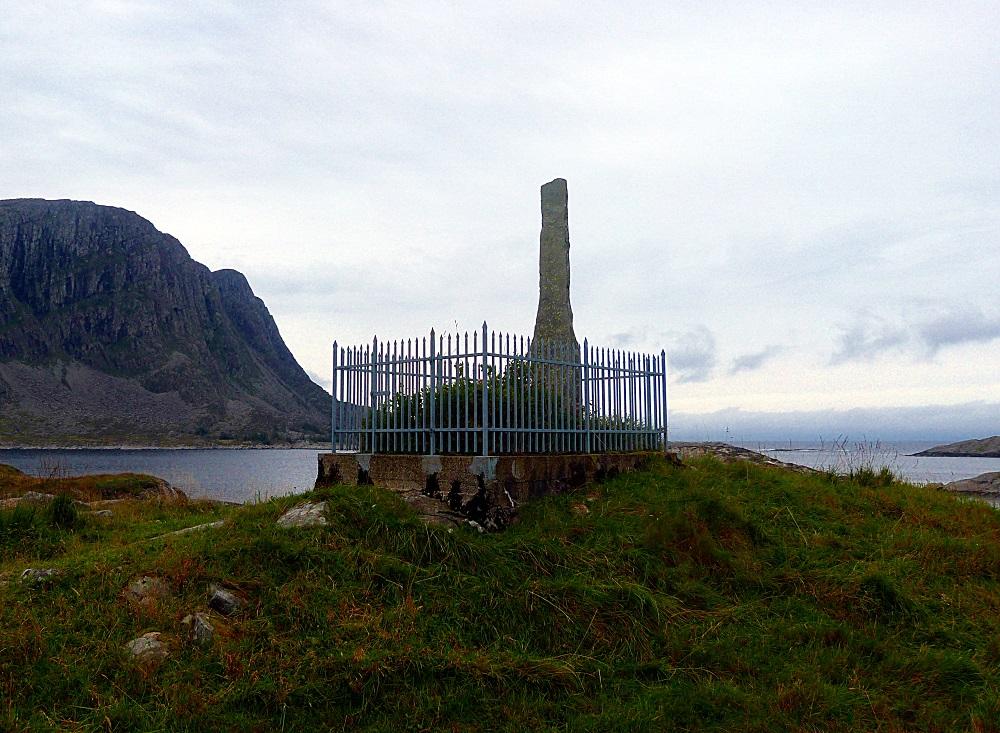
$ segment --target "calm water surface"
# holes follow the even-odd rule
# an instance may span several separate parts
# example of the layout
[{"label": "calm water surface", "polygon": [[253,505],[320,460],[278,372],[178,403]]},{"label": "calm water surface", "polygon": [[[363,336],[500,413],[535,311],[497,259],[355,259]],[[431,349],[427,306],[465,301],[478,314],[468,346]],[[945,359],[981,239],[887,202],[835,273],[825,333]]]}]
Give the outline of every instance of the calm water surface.
[{"label": "calm water surface", "polygon": [[137,472],[160,477],[194,497],[206,497],[225,501],[246,502],[270,496],[299,493],[312,489],[317,473],[317,455],[320,451],[313,449],[269,449],[265,450],[199,449],[65,450],[0,450],[0,463],[11,465],[27,473],[40,476],[60,476],[102,473]]},{"label": "calm water surface", "polygon": [[926,457],[919,457],[911,454],[933,447],[937,443],[862,443],[832,444],[797,442],[782,443],[767,442],[743,443],[744,447],[764,453],[782,461],[822,469],[831,469],[844,473],[863,467],[871,467],[877,470],[885,465],[899,476],[913,483],[945,483],[975,476],[992,471],[1000,471],[1000,458]]},{"label": "calm water surface", "polygon": [[[311,490],[316,476],[318,449],[283,450],[279,449],[255,450],[211,449],[53,450],[0,450],[0,462],[38,476],[76,475],[94,473],[139,472],[161,477],[192,496],[239,502]],[[845,444],[744,442],[743,446],[772,456],[782,461],[842,472],[865,466],[876,468],[887,466],[897,474],[915,483],[947,482],[1000,470],[1000,458],[941,458],[915,457],[909,454],[931,447],[932,443],[907,443]]]}]

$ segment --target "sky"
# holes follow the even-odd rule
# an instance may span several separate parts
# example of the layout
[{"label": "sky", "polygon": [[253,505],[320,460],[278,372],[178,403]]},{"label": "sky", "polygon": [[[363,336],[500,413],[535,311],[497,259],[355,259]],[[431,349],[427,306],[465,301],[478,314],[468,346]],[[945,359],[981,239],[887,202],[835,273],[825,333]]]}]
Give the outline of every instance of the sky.
[{"label": "sky", "polygon": [[536,311],[540,185],[559,176],[568,180],[575,333],[599,345],[669,354],[674,436],[697,438],[856,436],[959,439],[1000,433],[1000,5],[995,2],[630,2],[391,3],[0,0],[0,198],[72,198],[127,208],[181,240],[193,257],[213,269],[238,268],[267,305],[292,352],[317,382],[329,386],[330,342],[361,343],[481,325],[530,335]]}]

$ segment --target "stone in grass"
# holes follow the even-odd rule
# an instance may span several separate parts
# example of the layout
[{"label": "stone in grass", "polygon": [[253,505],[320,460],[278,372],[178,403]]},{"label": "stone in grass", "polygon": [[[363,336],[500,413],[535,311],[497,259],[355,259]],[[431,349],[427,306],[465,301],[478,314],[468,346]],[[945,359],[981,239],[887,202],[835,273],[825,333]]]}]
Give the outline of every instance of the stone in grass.
[{"label": "stone in grass", "polygon": [[277,521],[277,526],[286,528],[297,527],[305,527],[327,525],[325,513],[327,502],[307,502],[287,510]]},{"label": "stone in grass", "polygon": [[209,620],[208,615],[202,612],[197,612],[193,615],[189,614],[182,620],[182,624],[189,628],[189,632],[192,639],[197,643],[202,645],[206,645],[210,644],[214,636],[214,628]]},{"label": "stone in grass", "polygon": [[50,581],[59,574],[58,570],[50,568],[46,569],[36,568],[27,568],[21,574],[20,579],[22,582],[33,585],[39,585]]},{"label": "stone in grass", "polygon": [[168,584],[161,578],[150,576],[143,576],[133,581],[126,589],[124,595],[128,601],[138,606],[147,607],[168,596],[170,591]]},{"label": "stone in grass", "polygon": [[97,517],[109,517],[113,516],[112,510],[106,509],[98,510],[91,512],[91,515]]},{"label": "stone in grass", "polygon": [[18,498],[21,502],[40,503],[46,503],[53,500],[57,497],[52,494],[32,491],[28,491]]},{"label": "stone in grass", "polygon": [[136,660],[144,662],[160,662],[168,656],[168,651],[165,644],[160,640],[161,632],[149,632],[139,637],[128,642],[125,647],[132,655]]},{"label": "stone in grass", "polygon": [[208,605],[215,610],[227,616],[235,613],[242,607],[242,601],[232,592],[214,584],[209,587],[209,600]]}]

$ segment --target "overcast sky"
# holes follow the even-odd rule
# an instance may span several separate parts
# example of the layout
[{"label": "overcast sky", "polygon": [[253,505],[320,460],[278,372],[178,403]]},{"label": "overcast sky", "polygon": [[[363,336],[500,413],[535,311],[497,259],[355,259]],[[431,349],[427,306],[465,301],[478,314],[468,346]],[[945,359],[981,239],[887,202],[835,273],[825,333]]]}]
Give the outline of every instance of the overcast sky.
[{"label": "overcast sky", "polygon": [[572,289],[577,334],[599,344],[670,353],[676,423],[707,438],[729,427],[752,434],[759,413],[802,413],[835,431],[840,423],[878,438],[926,420],[929,439],[1000,428],[1000,4],[993,2],[868,2],[442,3],[56,2],[0,0],[0,196],[88,199],[134,210],[183,242],[194,258],[213,268],[239,268],[268,306],[293,353],[318,382],[329,383],[330,342],[352,343],[480,324],[530,334],[537,302],[539,185],[558,176],[569,180]]}]

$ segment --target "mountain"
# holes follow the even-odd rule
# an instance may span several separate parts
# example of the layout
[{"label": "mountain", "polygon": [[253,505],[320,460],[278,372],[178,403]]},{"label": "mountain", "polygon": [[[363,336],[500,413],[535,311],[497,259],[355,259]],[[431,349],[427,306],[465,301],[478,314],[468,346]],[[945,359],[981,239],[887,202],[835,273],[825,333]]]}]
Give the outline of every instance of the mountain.
[{"label": "mountain", "polygon": [[0,444],[186,444],[222,441],[263,442],[328,441],[331,397],[308,377],[285,345],[272,317],[241,273],[231,270],[212,271],[192,259],[181,243],[133,212],[89,202],[23,199],[0,201]]},{"label": "mountain", "polygon": [[965,457],[1000,457],[1000,435],[987,438],[968,440],[934,447],[914,454],[918,456]]}]

